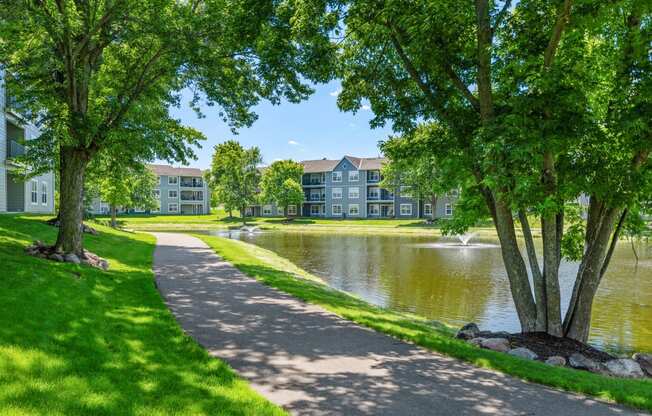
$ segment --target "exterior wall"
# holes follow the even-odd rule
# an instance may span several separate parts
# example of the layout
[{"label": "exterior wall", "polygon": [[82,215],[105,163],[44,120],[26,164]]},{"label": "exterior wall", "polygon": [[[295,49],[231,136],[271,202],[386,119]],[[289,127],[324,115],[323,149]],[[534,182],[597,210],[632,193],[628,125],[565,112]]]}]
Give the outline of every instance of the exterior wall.
[{"label": "exterior wall", "polygon": [[[55,177],[54,172],[48,172],[48,173],[34,177],[24,182],[25,205],[25,211],[33,213],[54,213]],[[39,130],[34,125],[29,125],[25,127],[25,139],[30,140],[37,138],[40,134]],[[31,197],[31,184],[33,180],[37,183],[37,203],[33,205]],[[43,203],[43,186],[45,186],[46,194],[45,203]]]},{"label": "exterior wall", "polygon": [[3,71],[0,69],[0,212],[7,212],[7,199],[6,201],[7,191],[6,186],[7,182],[6,152],[7,147],[6,134],[5,98],[4,80]]},{"label": "exterior wall", "polygon": [[[326,216],[337,218],[364,218],[366,215],[365,201],[366,195],[365,180],[366,176],[361,173],[349,160],[345,158],[334,168],[332,172],[328,172],[326,176]],[[359,215],[350,215],[349,208],[351,204],[358,204]],[[339,188],[343,191],[341,198],[333,199],[333,188]],[[349,188],[358,188],[358,198],[349,198]],[[342,215],[337,215],[333,213],[333,204],[339,204],[342,208]],[[349,173],[358,171],[358,181],[349,181]],[[341,182],[334,182],[333,177],[335,172],[341,172]]]}]

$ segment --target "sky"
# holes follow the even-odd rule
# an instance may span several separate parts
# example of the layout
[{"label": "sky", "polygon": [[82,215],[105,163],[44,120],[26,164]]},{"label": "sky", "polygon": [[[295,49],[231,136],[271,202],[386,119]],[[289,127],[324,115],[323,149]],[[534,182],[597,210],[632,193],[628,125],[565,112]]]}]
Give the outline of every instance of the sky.
[{"label": "sky", "polygon": [[181,108],[171,108],[172,117],[178,118],[186,125],[201,131],[206,137],[201,149],[196,149],[198,160],[190,162],[190,166],[204,169],[209,168],[214,145],[230,139],[238,140],[244,147],[258,146],[261,150],[265,165],[280,159],[304,160],[325,158],[338,159],[345,155],[364,157],[375,157],[379,155],[378,142],[392,133],[389,127],[374,129],[369,128],[369,120],[374,116],[367,105],[356,114],[341,112],[337,107],[336,102],[340,87],[339,81],[334,81],[328,84],[314,85],[315,92],[309,99],[297,104],[284,102],[279,105],[272,105],[268,102],[263,102],[254,108],[259,117],[250,128],[241,128],[235,136],[217,114],[219,109],[215,107],[202,107],[205,118],[198,118],[194,111],[187,106],[187,98]]}]

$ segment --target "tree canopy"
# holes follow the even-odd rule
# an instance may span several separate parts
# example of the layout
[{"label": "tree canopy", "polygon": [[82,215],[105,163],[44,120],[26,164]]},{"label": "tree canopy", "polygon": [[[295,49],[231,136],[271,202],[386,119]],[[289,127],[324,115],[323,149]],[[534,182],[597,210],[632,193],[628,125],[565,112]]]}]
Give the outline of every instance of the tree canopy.
[{"label": "tree canopy", "polygon": [[272,202],[284,210],[286,216],[289,216],[288,206],[293,205],[299,206],[304,199],[303,189],[301,185],[301,180],[303,173],[303,166],[300,164],[291,160],[281,160],[273,163],[268,167],[264,171],[261,183],[261,195],[260,197],[263,202]]},{"label": "tree canopy", "polygon": [[179,105],[183,92],[190,92],[192,106],[198,110],[200,103],[220,106],[220,116],[234,129],[252,124],[257,116],[249,109],[265,98],[277,105],[282,99],[297,103],[312,92],[306,81],[327,81],[333,71],[325,65],[336,52],[328,37],[337,21],[324,2],[312,0],[284,2],[240,0],[143,1],[139,0],[113,0],[94,2],[72,0],[42,1],[7,0],[0,3],[0,61],[5,70],[8,89],[27,117],[39,125],[44,133],[31,144],[43,165],[60,169],[60,228],[56,246],[66,252],[82,253],[82,237],[79,227],[85,169],[98,152],[108,149],[118,154],[131,149],[146,159],[156,158],[182,162],[193,156],[192,148],[203,137],[200,133],[184,126],[170,115],[169,106]]},{"label": "tree canopy", "polygon": [[[650,179],[649,153],[652,148],[652,60],[648,59],[652,34],[651,3],[643,0],[602,1],[538,0],[492,2],[488,0],[421,2],[355,0],[348,3],[340,67],[343,89],[337,100],[341,109],[355,111],[368,99],[375,115],[370,124],[377,127],[389,122],[395,130],[405,134],[406,150],[393,156],[408,158],[417,153],[432,155],[448,169],[464,173],[470,180],[463,182],[462,194],[483,203],[495,224],[518,315],[523,331],[544,331],[585,341],[588,335],[593,297],[605,272],[628,209],[646,197],[641,190]],[[590,196],[587,224],[582,237],[582,256],[569,307],[562,320],[558,273],[565,233],[564,218],[565,206],[582,195]],[[543,265],[538,264],[527,214],[539,216],[543,235]],[[519,221],[525,237],[527,257],[520,254],[514,222]],[[415,129],[437,126],[437,134],[414,134]],[[534,277],[534,288],[528,280],[527,266]],[[455,216],[469,213],[458,206]],[[477,204],[468,203],[469,209],[479,212]]]},{"label": "tree canopy", "polygon": [[244,224],[246,221],[246,207],[255,203],[259,189],[260,173],[258,166],[262,163],[262,157],[260,151],[256,146],[245,150],[237,141],[230,140],[215,146],[210,171],[205,175],[218,203],[223,204],[228,212],[235,208],[239,209]]}]

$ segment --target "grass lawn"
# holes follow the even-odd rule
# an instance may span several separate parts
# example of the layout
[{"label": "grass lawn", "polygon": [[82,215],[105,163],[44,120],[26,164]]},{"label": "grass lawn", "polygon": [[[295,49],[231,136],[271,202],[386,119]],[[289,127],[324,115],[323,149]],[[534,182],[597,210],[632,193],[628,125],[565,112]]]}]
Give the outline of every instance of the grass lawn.
[{"label": "grass lawn", "polygon": [[[296,218],[287,224],[283,218],[277,217],[255,217],[247,219],[247,224],[258,226],[263,229],[272,230],[328,232],[363,234],[370,233],[397,234],[441,235],[440,228],[437,224],[428,224],[422,219],[337,219],[304,217]],[[239,217],[230,218],[221,210],[217,210],[208,215],[123,215],[118,217],[121,226],[128,229],[151,231],[182,231],[238,228],[243,224]],[[495,237],[495,231],[491,223],[486,226],[478,227],[471,230],[482,236]],[[95,220],[101,223],[109,221],[104,217],[99,217]]]},{"label": "grass lawn", "polygon": [[4,415],[173,415],[283,415],[283,411],[257,394],[222,361],[209,357],[206,351],[182,332],[156,290],[151,269],[155,238],[145,234],[132,234],[99,227],[100,236],[85,236],[86,247],[109,260],[111,268],[106,272],[88,267],[53,262],[27,256],[23,248],[37,238],[52,244],[57,230],[44,224],[39,217],[0,215],[0,263],[2,270],[0,280],[0,413]]},{"label": "grass lawn", "polygon": [[440,324],[433,324],[421,317],[390,311],[373,306],[345,293],[331,289],[313,276],[272,252],[244,242],[205,235],[196,235],[208,244],[219,254],[247,275],[254,277],[262,282],[310,303],[317,304],[345,318],[374,329],[417,344],[435,351],[467,361],[479,366],[493,369],[531,381],[574,392],[586,394],[647,410],[652,412],[652,381],[630,380],[610,378],[571,369],[551,367],[540,362],[528,361],[507,355],[473,347],[466,343],[452,338],[453,330]]}]

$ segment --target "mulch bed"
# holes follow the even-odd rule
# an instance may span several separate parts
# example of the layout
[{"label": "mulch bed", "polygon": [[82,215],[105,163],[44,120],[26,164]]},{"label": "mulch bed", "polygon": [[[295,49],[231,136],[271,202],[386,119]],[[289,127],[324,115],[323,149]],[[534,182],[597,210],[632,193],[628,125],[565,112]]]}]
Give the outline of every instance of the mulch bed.
[{"label": "mulch bed", "polygon": [[603,363],[618,358],[581,342],[566,338],[555,337],[546,333],[536,332],[531,333],[527,333],[509,334],[507,337],[513,348],[522,347],[527,348],[536,353],[540,358],[544,360],[552,356],[561,356],[567,359],[574,353],[579,353],[592,360]]}]

